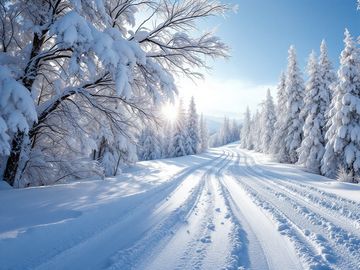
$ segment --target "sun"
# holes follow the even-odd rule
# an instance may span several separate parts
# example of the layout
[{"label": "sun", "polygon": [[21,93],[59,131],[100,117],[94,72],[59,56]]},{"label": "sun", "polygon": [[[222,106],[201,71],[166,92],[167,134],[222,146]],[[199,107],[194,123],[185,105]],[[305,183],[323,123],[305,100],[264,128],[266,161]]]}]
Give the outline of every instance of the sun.
[{"label": "sun", "polygon": [[165,118],[166,119],[171,122],[174,122],[176,120],[177,116],[177,107],[173,104],[169,103],[165,105],[164,105],[162,109],[162,113]]}]

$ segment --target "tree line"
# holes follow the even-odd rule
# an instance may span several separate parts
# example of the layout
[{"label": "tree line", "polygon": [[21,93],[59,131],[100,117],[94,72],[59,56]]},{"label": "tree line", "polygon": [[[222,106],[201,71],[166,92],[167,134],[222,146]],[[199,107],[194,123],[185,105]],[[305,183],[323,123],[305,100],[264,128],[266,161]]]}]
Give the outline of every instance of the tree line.
[{"label": "tree line", "polygon": [[288,63],[286,72],[281,75],[277,88],[277,105],[275,106],[269,90],[266,99],[261,105],[261,110],[252,116],[248,108],[245,114],[243,126],[241,132],[241,146],[248,149],[252,149],[273,155],[279,162],[300,164],[309,171],[348,182],[358,182],[360,174],[360,52],[359,47],[349,32],[345,30],[344,48],[340,56],[340,65],[336,74],[329,59],[325,41],[321,42],[319,58],[313,51],[309,57],[306,71],[307,78],[305,83],[297,61],[295,47],[291,46],[288,52]]},{"label": "tree line", "polygon": [[162,158],[177,157],[202,153],[209,147],[209,136],[206,121],[201,113],[200,118],[197,112],[194,98],[192,96],[187,110],[184,109],[183,101],[181,99],[177,107],[177,112],[174,121],[168,120],[160,116],[161,125],[146,125],[140,134],[138,141],[138,156],[140,160],[150,160]]}]

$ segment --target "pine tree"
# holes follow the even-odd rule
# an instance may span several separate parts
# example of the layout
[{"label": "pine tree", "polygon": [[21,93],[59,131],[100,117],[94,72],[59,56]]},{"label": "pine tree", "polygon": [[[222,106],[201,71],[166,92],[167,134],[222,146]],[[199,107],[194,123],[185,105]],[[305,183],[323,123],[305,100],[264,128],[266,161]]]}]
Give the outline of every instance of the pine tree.
[{"label": "pine tree", "polygon": [[230,127],[230,136],[229,140],[231,140],[228,142],[234,142],[239,140],[240,136],[240,127],[237,121],[235,119],[231,122]]},{"label": "pine tree", "polygon": [[360,96],[360,72],[359,67],[360,65],[359,52],[353,39],[348,30],[346,30],[344,39],[345,47],[341,54],[340,63],[340,67],[338,71],[338,81],[334,90],[334,95],[332,99],[331,108],[329,114],[331,117],[329,120],[329,128],[326,134],[327,143],[325,148],[325,152],[322,163],[321,172],[327,176],[334,177],[340,168],[353,179],[359,175],[360,165],[360,104],[359,100]]},{"label": "pine tree", "polygon": [[[336,80],[336,75],[333,70],[332,64],[328,56],[328,52],[325,40],[322,40],[322,42],[320,48],[319,66],[320,72],[321,80],[323,91],[329,94],[330,102],[332,99],[334,84]],[[328,107],[326,114],[328,114],[329,109]]]},{"label": "pine tree", "polygon": [[321,71],[315,52],[312,52],[309,58],[307,72],[308,70],[308,80],[306,86],[305,92],[304,107],[301,113],[305,119],[305,123],[303,127],[304,138],[298,151],[299,155],[299,159],[298,163],[302,165],[311,171],[316,173],[320,172],[321,161],[325,150],[325,126],[326,122],[325,115],[330,102],[330,96],[329,89],[324,88],[324,85]]},{"label": "pine tree", "polygon": [[203,114],[201,114],[200,119],[200,152],[203,152],[207,150],[208,149],[209,141],[209,136],[207,126],[205,121],[203,117]]},{"label": "pine tree", "polygon": [[241,131],[240,138],[240,146],[243,148],[250,149],[254,148],[253,147],[251,140],[251,115],[249,107],[248,106],[244,115],[245,116],[244,119]]},{"label": "pine tree", "polygon": [[161,156],[160,142],[158,137],[154,129],[151,125],[149,125],[142,131],[139,140],[138,156],[140,160],[152,160],[160,158]]},{"label": "pine tree", "polygon": [[271,152],[270,151],[270,146],[274,133],[274,129],[276,121],[275,105],[274,104],[270,91],[268,88],[265,102],[263,106],[263,110],[261,116],[261,125],[263,129],[260,135],[261,135],[261,148],[262,152],[267,153]]},{"label": "pine tree", "polygon": [[185,146],[186,141],[187,137],[186,128],[185,123],[186,125],[186,114],[183,107],[183,102],[181,99],[178,106],[178,110],[176,122],[174,124],[174,128],[172,138],[172,142],[170,146],[169,153],[170,157],[177,157],[184,156],[187,154]]},{"label": "pine tree", "polygon": [[294,46],[290,46],[289,51],[285,93],[286,93],[287,104],[286,109],[287,109],[286,116],[285,126],[286,130],[284,141],[286,148],[286,155],[289,159],[284,161],[291,163],[294,163],[298,161],[298,155],[297,150],[300,146],[303,138],[303,130],[302,132],[304,121],[303,117],[300,113],[303,106],[304,89],[303,82],[296,58],[296,52]]},{"label": "pine tree", "polygon": [[230,130],[230,122],[228,117],[224,117],[221,129],[220,128],[219,136],[221,145],[225,145],[231,142],[230,135],[231,137]]},{"label": "pine tree", "polygon": [[280,77],[279,83],[277,87],[277,98],[276,115],[276,119],[274,132],[272,141],[271,142],[270,153],[275,156],[276,160],[280,162],[285,162],[289,160],[286,149],[286,146],[283,141],[286,133],[286,122],[287,116],[286,114],[288,110],[287,108],[288,104],[287,105],[286,86],[286,76],[283,72]]},{"label": "pine tree", "polygon": [[193,96],[190,101],[186,122],[186,126],[188,137],[187,135],[186,152],[190,155],[195,154],[199,152],[200,144],[199,128],[199,124],[198,115],[196,111],[196,106]]},{"label": "pine tree", "polygon": [[171,121],[164,119],[162,119],[160,133],[160,139],[161,157],[163,158],[167,158],[171,156],[171,154],[169,151],[171,150],[173,129],[173,124]]},{"label": "pine tree", "polygon": [[260,152],[261,150],[261,140],[259,140],[260,133],[261,135],[263,131],[263,127],[261,125],[261,118],[259,110],[256,110],[256,112],[253,116],[251,120],[250,130],[250,134],[249,138],[250,142],[248,143],[250,146],[250,150],[254,149],[256,151]]}]

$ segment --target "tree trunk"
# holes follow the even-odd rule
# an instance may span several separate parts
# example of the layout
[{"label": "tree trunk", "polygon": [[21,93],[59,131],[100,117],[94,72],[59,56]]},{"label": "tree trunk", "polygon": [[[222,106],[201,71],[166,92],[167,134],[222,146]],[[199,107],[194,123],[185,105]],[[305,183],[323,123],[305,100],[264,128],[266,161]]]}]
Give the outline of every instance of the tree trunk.
[{"label": "tree trunk", "polygon": [[[12,142],[10,155],[7,161],[6,167],[4,173],[4,180],[13,186],[16,179],[17,175],[19,171],[19,164],[25,136],[24,132],[18,131],[14,136]],[[22,79],[22,83],[31,93],[31,89],[36,77],[37,77],[38,71],[39,60],[33,60],[39,53],[45,41],[46,36],[48,29],[44,29],[40,35],[34,34],[32,45],[32,49],[30,55],[30,60],[27,65],[25,69],[25,75]],[[22,176],[20,175],[18,177]]]},{"label": "tree trunk", "polygon": [[20,161],[21,152],[25,134],[22,132],[17,132],[14,137],[12,141],[12,149],[5,168],[4,175],[4,179],[9,185],[13,186],[16,178]]}]

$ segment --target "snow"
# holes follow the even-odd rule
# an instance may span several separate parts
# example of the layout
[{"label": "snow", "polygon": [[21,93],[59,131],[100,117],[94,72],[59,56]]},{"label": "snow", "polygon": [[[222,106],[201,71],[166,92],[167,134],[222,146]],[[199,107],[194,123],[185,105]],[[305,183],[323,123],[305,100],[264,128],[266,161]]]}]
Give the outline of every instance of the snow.
[{"label": "snow", "polygon": [[0,155],[8,155],[11,149],[10,145],[10,141],[12,134],[21,131],[27,133],[29,130],[29,124],[31,124],[37,120],[37,116],[30,93],[25,87],[14,79],[9,69],[4,66],[0,65],[0,141]]},{"label": "snow", "polygon": [[300,166],[275,163],[266,155],[242,149],[235,143],[211,150],[203,154],[167,159],[140,162],[124,171],[121,175],[100,180],[91,180],[59,185],[21,189],[10,189],[0,183],[0,260],[2,269],[248,269],[359,269],[360,255],[358,251],[360,247],[360,185],[336,182],[328,178],[306,172]]},{"label": "snow", "polygon": [[2,180],[0,180],[0,190],[8,190],[13,188],[6,182]]}]

